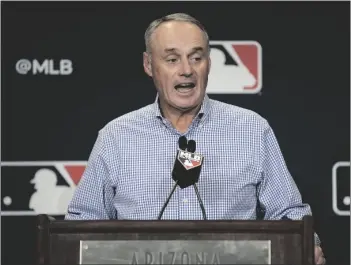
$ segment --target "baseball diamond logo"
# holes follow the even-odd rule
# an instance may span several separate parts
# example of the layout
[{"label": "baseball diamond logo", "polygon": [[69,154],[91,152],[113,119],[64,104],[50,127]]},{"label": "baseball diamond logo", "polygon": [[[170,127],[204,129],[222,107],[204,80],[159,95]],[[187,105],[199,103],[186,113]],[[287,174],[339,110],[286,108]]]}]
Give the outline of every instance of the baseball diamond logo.
[{"label": "baseball diamond logo", "polygon": [[199,166],[201,165],[203,160],[203,156],[199,154],[195,153],[188,152],[186,151],[180,150],[178,155],[178,159],[180,162],[184,167],[184,168],[188,170]]},{"label": "baseball diamond logo", "polygon": [[260,92],[262,87],[262,47],[257,41],[210,41],[211,55],[210,53],[211,61],[211,69],[208,80],[207,93],[211,94],[254,94]]},{"label": "baseball diamond logo", "polygon": [[2,195],[1,216],[12,216],[35,215],[41,214],[62,215],[66,213],[68,204],[72,198],[74,191],[82,176],[86,166],[87,161],[31,161],[27,162],[23,161],[18,161],[14,162],[1,162],[1,191]]}]

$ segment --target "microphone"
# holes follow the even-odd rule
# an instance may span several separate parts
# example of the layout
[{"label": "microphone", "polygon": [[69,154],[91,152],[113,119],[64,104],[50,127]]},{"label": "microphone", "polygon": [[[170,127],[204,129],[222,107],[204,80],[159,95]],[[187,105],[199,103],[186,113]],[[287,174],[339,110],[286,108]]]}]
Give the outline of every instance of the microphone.
[{"label": "microphone", "polygon": [[[175,184],[174,184],[172,189],[168,197],[159,214],[158,219],[159,220],[161,219],[164,212],[172,196],[175,191],[177,186],[179,183],[179,179],[174,179],[173,177],[173,180],[175,180]],[[180,150],[186,150],[186,149],[188,142],[187,138],[185,136],[181,136],[178,141],[179,149],[178,149],[175,161],[174,168],[178,161],[179,164],[178,158],[177,160]],[[174,169],[173,170],[174,172]]]},{"label": "microphone", "polygon": [[[187,144],[187,149],[182,149],[177,152],[177,156],[172,172],[172,179],[178,183],[179,187],[183,189],[188,187],[192,185],[198,181],[202,166],[203,156],[193,152],[189,152],[195,150],[195,144],[194,146],[195,141],[190,141]],[[190,147],[189,145],[190,142]]]},{"label": "microphone", "polygon": [[[205,220],[207,220],[205,209],[200,195],[196,184],[198,181],[200,173],[200,171],[199,170],[195,178],[196,180],[193,184],[194,189],[197,196],[198,201],[202,212],[203,218]],[[187,151],[191,153],[194,153],[196,149],[196,143],[194,140],[190,140],[188,143]],[[200,170],[201,170],[202,165],[201,163]]]},{"label": "microphone", "polygon": [[179,149],[183,150],[187,150],[186,149],[188,145],[188,141],[186,137],[185,136],[181,136],[178,141]]}]

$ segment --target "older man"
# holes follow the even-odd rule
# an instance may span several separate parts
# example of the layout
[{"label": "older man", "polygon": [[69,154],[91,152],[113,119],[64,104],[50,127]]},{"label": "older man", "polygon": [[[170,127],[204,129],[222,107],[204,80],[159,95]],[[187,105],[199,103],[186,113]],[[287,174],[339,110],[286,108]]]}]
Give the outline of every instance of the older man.
[{"label": "older man", "polygon": [[[197,151],[205,157],[198,185],[208,219],[212,220],[229,219],[257,219],[256,207],[258,203],[265,212],[265,219],[274,220],[285,218],[300,219],[305,215],[312,215],[309,205],[303,203],[298,189],[286,166],[272,128],[266,120],[252,111],[210,99],[205,93],[211,64],[208,34],[200,22],[187,14],[172,14],[152,22],[145,33],[146,50],[143,58],[145,73],[152,78],[158,93],[154,103],[124,115],[113,120],[100,130],[86,169],[68,209],[66,220],[89,219],[130,219],[139,220],[156,219],[174,182],[170,176],[180,135],[196,141]],[[202,219],[202,213],[194,190],[190,187],[176,190],[163,215],[163,219]],[[316,245],[315,258],[317,264],[324,264],[325,260],[316,234]]]}]

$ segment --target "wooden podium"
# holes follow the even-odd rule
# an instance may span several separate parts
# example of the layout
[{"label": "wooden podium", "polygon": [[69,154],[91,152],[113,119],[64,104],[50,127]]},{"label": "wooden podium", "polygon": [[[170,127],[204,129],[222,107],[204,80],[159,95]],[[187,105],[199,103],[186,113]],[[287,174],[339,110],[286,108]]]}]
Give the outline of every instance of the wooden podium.
[{"label": "wooden podium", "polygon": [[38,264],[44,265],[55,264],[156,264],[264,264],[281,264],[314,265],[314,234],[312,216],[306,216],[300,221],[285,220],[273,221],[260,221],[256,220],[242,221],[221,220],[217,221],[126,221],[113,220],[81,221],[57,220],[47,215],[39,215],[37,227],[38,242]]}]

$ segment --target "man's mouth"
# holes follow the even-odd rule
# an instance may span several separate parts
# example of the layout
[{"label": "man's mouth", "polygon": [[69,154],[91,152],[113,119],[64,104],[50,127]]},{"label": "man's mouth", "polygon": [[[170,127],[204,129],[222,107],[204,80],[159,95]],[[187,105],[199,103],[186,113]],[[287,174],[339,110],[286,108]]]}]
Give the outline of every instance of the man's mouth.
[{"label": "man's mouth", "polygon": [[174,88],[179,92],[186,92],[194,88],[195,87],[195,83],[191,82],[187,82],[189,83],[181,83],[177,84]]}]

